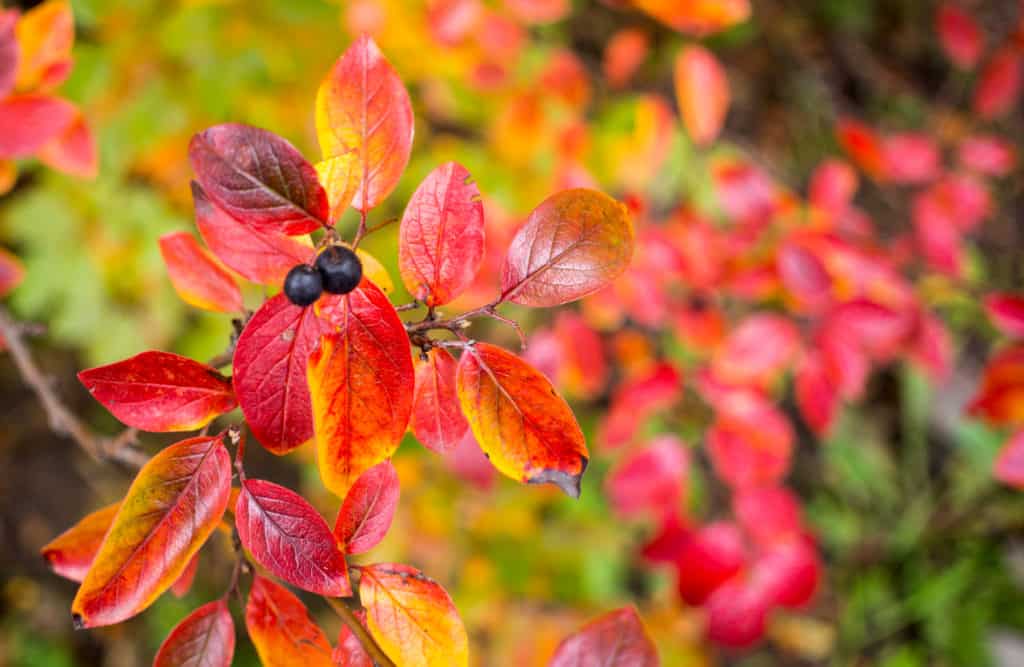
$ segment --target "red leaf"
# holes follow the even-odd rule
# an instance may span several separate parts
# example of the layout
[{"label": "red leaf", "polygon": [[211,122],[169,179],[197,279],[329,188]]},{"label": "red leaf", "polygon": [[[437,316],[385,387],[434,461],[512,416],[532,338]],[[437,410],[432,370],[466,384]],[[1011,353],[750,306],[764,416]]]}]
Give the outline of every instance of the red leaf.
[{"label": "red leaf", "polygon": [[762,639],[765,632],[766,619],[770,605],[770,594],[764,588],[742,577],[738,577],[721,586],[708,600],[706,605],[708,638],[715,643],[732,648],[748,648]]},{"label": "red leaf", "polygon": [[204,544],[224,514],[231,489],[231,470],[230,457],[220,438],[198,437],[179,442],[164,449],[145,464],[131,485],[96,556],[75,597],[72,607],[74,625],[79,628],[104,626],[118,623],[139,613],[150,605],[180,577],[194,555]]},{"label": "red leaf", "polygon": [[543,375],[514,355],[498,347],[483,342],[466,348],[459,362],[457,373],[457,391],[463,411],[476,439],[495,467],[510,478],[526,483],[553,483],[573,498],[579,497],[581,480],[588,461],[588,454],[582,432],[570,408]]},{"label": "red leaf", "polygon": [[[337,642],[332,654],[332,662],[340,667],[375,667],[375,663],[366,652],[358,638],[346,625],[342,624]],[[365,612],[361,610],[354,612],[359,622],[365,625]]]},{"label": "red leaf", "polygon": [[928,182],[938,177],[942,166],[939,148],[931,137],[921,133],[911,133],[907,132],[888,136],[883,139],[882,148],[885,174],[887,181],[898,184],[918,184]]},{"label": "red leaf", "polygon": [[995,424],[1016,426],[1024,423],[1024,344],[1015,343],[996,354],[989,362],[985,369],[981,384],[977,394],[968,406],[968,411],[972,416],[981,417]]},{"label": "red leaf", "polygon": [[736,386],[767,387],[777,379],[790,363],[799,349],[800,341],[799,331],[791,321],[781,316],[770,314],[755,314],[748,317],[735,328],[713,359],[711,369],[715,378],[728,385]]},{"label": "red leaf", "polygon": [[819,165],[812,176],[809,188],[809,200],[814,206],[834,214],[844,213],[849,207],[858,188],[858,178],[856,172],[844,161],[833,159],[825,161]]},{"label": "red leaf", "polygon": [[615,391],[603,430],[603,439],[608,446],[616,446],[624,444],[633,437],[638,427],[652,414],[668,407],[677,401],[682,394],[683,377],[676,368],[667,363],[660,363],[646,373],[621,384]]},{"label": "red leaf", "polygon": [[319,595],[337,597],[351,595],[351,590],[345,559],[326,521],[302,496],[289,489],[264,480],[248,479],[243,484],[235,507],[236,529],[243,545],[252,555],[255,561],[286,582]]},{"label": "red leaf", "polygon": [[23,264],[16,256],[0,247],[0,298],[5,297],[22,282],[25,272]]},{"label": "red leaf", "polygon": [[484,253],[484,221],[479,189],[465,168],[453,161],[438,167],[425,178],[410,199],[401,222],[399,235],[399,265],[403,281],[411,294],[429,307],[448,303],[464,291],[474,280]]},{"label": "red leaf", "polygon": [[916,325],[909,344],[908,355],[912,361],[919,365],[930,377],[933,382],[938,383],[947,379],[952,371],[954,353],[952,336],[944,323],[934,315],[927,313],[920,313],[917,318]]},{"label": "red leaf", "polygon": [[799,499],[788,489],[778,486],[768,486],[738,489],[733,498],[733,512],[739,525],[759,545],[763,546],[799,537],[802,531],[802,516]]},{"label": "red leaf", "polygon": [[635,609],[631,606],[607,613],[591,621],[561,642],[547,667],[656,667],[660,664],[656,649]]},{"label": "red leaf", "polygon": [[1003,334],[1013,338],[1024,338],[1024,296],[1007,293],[992,293],[987,296],[984,302],[987,313],[991,321]]},{"label": "red leaf", "polygon": [[848,118],[841,118],[836,129],[838,142],[856,164],[866,173],[875,178],[884,178],[886,163],[881,139],[873,129],[858,121]]},{"label": "red leaf", "polygon": [[100,547],[121,504],[114,503],[87,515],[73,526],[41,548],[41,554],[55,573],[73,581],[82,582]]},{"label": "red leaf", "polygon": [[0,159],[19,158],[30,156],[56,137],[60,136],[74,121],[78,113],[74,105],[65,100],[42,94],[25,94],[8,97],[0,102]]},{"label": "red leaf", "polygon": [[581,189],[563,191],[548,198],[533,211],[512,240],[502,270],[502,299],[529,306],[553,306],[576,300],[599,290],[624,272],[632,257],[634,242],[633,226],[626,207],[599,191]]},{"label": "red leaf", "polygon": [[336,217],[350,202],[358,210],[367,211],[382,202],[396,186],[408,162],[411,151],[414,129],[413,114],[408,94],[401,80],[370,37],[362,34],[337,61],[319,88],[316,103],[316,126],[324,161],[317,166],[330,195],[331,210]]},{"label": "red leaf", "polygon": [[763,591],[770,603],[793,609],[804,607],[812,600],[817,590],[822,568],[812,543],[807,539],[799,538],[776,543],[760,555],[751,572],[751,578],[758,583],[758,589]]},{"label": "red leaf", "polygon": [[193,136],[189,148],[189,157],[202,189],[214,204],[239,221],[260,232],[273,232],[297,235],[311,232],[324,225],[328,217],[327,195],[317,179],[316,171],[289,142],[266,130],[239,124],[221,124]]},{"label": "red leaf", "polygon": [[234,384],[242,411],[253,434],[266,449],[280,456],[311,440],[314,434],[310,394],[306,374],[307,361],[312,351],[318,346],[321,335],[328,330],[328,325],[316,315],[314,308],[301,308],[291,303],[284,294],[279,294],[266,302],[248,322],[238,340],[233,358]]},{"label": "red leaf", "polygon": [[915,324],[914,313],[897,309],[866,299],[855,299],[839,306],[830,313],[827,323],[836,335],[844,336],[874,358],[883,361],[893,358],[902,348],[912,334]]},{"label": "red leaf", "polygon": [[282,283],[288,271],[296,265],[309,262],[314,250],[308,245],[282,234],[259,232],[243,224],[214,205],[196,181],[191,182],[197,227],[205,243],[220,261],[247,280],[262,284],[278,285]]},{"label": "red leaf", "polygon": [[981,174],[997,176],[1004,176],[1011,172],[1016,165],[1016,150],[1011,144],[997,137],[984,135],[977,135],[963,139],[959,147],[959,161],[966,168]]},{"label": "red leaf", "polygon": [[650,40],[647,33],[643,30],[638,28],[623,28],[613,34],[605,46],[602,65],[604,76],[611,88],[616,89],[624,87],[631,79],[647,57],[650,47]]},{"label": "red leaf", "polygon": [[684,520],[677,514],[669,514],[662,519],[658,533],[642,547],[641,553],[644,558],[653,563],[675,564],[679,556],[689,543],[692,538],[693,532]]},{"label": "red leaf", "polygon": [[219,265],[209,252],[202,248],[192,235],[186,232],[173,232],[161,236],[159,240],[160,251],[168,270],[169,276],[177,293],[185,302],[198,308],[219,312],[238,312],[244,309],[241,292],[233,277]]},{"label": "red leaf", "polygon": [[398,504],[400,489],[397,473],[389,462],[382,462],[364,472],[348,492],[337,517],[333,533],[348,554],[361,554],[371,549],[383,539],[390,527]]},{"label": "red leaf", "polygon": [[702,605],[719,587],[739,572],[745,564],[746,556],[742,534],[734,523],[724,522],[710,523],[694,533],[679,553],[676,561],[678,590],[682,600],[691,605]]},{"label": "red leaf", "polygon": [[796,401],[804,420],[817,435],[822,436],[827,434],[835,419],[839,405],[839,394],[820,353],[816,351],[809,351],[798,367],[795,379],[795,387]]},{"label": "red leaf", "polygon": [[262,664],[268,667],[332,667],[332,649],[324,633],[311,619],[306,608],[299,598],[283,587],[263,577],[256,575],[250,590],[245,612],[246,627]]},{"label": "red leaf", "polygon": [[96,177],[98,169],[98,159],[96,143],[89,125],[81,113],[77,112],[74,120],[58,135],[39,148],[38,157],[43,163],[55,169],[80,178],[91,179]]},{"label": "red leaf", "polygon": [[776,268],[783,285],[803,308],[814,310],[827,306],[831,300],[832,280],[822,260],[808,244],[803,244],[798,241],[790,241],[780,245],[776,257]]},{"label": "red leaf", "polygon": [[0,11],[0,99],[7,97],[13,90],[18,69],[20,52],[15,33],[15,27],[18,20],[18,11],[14,9]]},{"label": "red leaf", "polygon": [[1020,93],[1022,69],[1020,53],[1014,47],[1004,47],[994,55],[984,68],[975,92],[973,104],[975,110],[984,120],[994,120],[1007,114],[1016,106]]},{"label": "red leaf", "polygon": [[145,431],[162,432],[195,430],[202,427],[218,416],[234,409],[237,404],[230,380],[211,367],[181,356],[161,351],[147,351],[125,360],[108,365],[80,371],[78,378],[94,397],[124,424]]},{"label": "red leaf", "polygon": [[188,593],[191,588],[198,569],[199,553],[196,553],[192,558],[186,568],[170,588],[172,594],[179,598],[183,597]]},{"label": "red leaf", "polygon": [[312,401],[320,473],[326,487],[343,498],[351,486],[364,471],[390,457],[405,433],[412,410],[415,380],[408,337],[394,307],[377,287],[364,278],[360,287],[350,293],[322,305],[321,313],[336,329],[322,338],[320,346],[309,358],[307,373]]},{"label": "red leaf", "polygon": [[1001,450],[995,462],[994,469],[994,477],[1003,483],[1024,491],[1024,431],[1018,431],[1007,441]]},{"label": "red leaf", "polygon": [[724,405],[719,407],[719,416],[707,435],[707,446],[715,471],[726,483],[737,488],[777,483],[788,472],[793,445],[793,433],[788,421],[778,409],[763,400],[748,402],[744,399],[741,406]]},{"label": "red leaf", "polygon": [[615,466],[606,479],[606,485],[611,504],[621,515],[628,516],[648,511],[660,516],[677,514],[685,496],[689,459],[685,444],[674,436],[666,435],[657,438],[648,445],[632,452]]},{"label": "red leaf", "polygon": [[721,131],[729,108],[731,95],[728,80],[723,67],[710,51],[698,45],[689,45],[682,50],[675,61],[674,80],[677,99],[684,124],[693,142],[699,146],[712,144]]},{"label": "red leaf", "polygon": [[951,2],[945,2],[940,7],[936,16],[937,31],[943,48],[951,61],[957,66],[963,69],[971,69],[976,65],[982,53],[984,46],[984,36],[980,27],[972,17]]},{"label": "red leaf", "polygon": [[222,599],[205,604],[194,611],[177,625],[166,638],[155,657],[153,667],[182,667],[188,665],[199,667],[231,667],[235,645],[235,633],[233,620],[226,601]]},{"label": "red leaf", "polygon": [[417,357],[414,361],[416,378],[416,386],[412,409],[411,428],[418,440],[430,450],[440,453],[452,450],[470,428],[460,408],[456,391],[456,361],[445,349],[436,347],[429,350],[426,361]]}]

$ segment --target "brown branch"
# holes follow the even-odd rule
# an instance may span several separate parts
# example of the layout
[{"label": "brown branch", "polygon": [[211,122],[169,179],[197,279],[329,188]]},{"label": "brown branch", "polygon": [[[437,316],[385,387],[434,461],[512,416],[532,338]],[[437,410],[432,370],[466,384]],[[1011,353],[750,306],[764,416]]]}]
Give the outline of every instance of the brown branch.
[{"label": "brown branch", "polygon": [[388,657],[347,605],[332,598],[325,597],[326,602],[336,612],[343,622],[356,637],[376,665],[380,667],[396,667],[394,662]]},{"label": "brown branch", "polygon": [[47,414],[51,429],[57,434],[70,437],[89,455],[95,460],[113,460],[137,468],[145,464],[149,457],[130,446],[136,443],[137,430],[130,428],[112,438],[96,434],[69,409],[55,392],[50,381],[37,366],[23,338],[29,329],[12,318],[6,309],[0,305],[0,331],[16,368],[26,384],[33,390]]}]

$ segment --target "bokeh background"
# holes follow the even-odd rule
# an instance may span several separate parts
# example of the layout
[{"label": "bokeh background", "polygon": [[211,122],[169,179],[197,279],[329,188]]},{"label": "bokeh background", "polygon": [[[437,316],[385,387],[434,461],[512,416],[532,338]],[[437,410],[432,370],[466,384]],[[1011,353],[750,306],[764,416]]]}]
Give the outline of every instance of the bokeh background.
[{"label": "bokeh background", "polygon": [[[76,179],[25,160],[13,190],[0,199],[0,243],[23,259],[28,277],[7,301],[19,318],[47,325],[48,334],[32,346],[60,394],[98,429],[113,434],[119,426],[75,382],[75,371],[157,347],[205,360],[222,351],[232,328],[228,317],[198,312],[179,301],[166,277],[156,240],[167,231],[193,229],[186,146],[193,132],[229,120],[270,128],[316,158],[313,100],[321,78],[356,33],[369,31],[407,84],[416,110],[416,139],[411,165],[378,219],[400,216],[409,194],[434,165],[453,158],[469,168],[487,199],[488,235],[499,245],[518,221],[554,189],[582,178],[568,169],[567,155],[601,187],[617,197],[640,197],[649,211],[669,212],[684,203],[713,218],[723,207],[708,165],[718,157],[742,151],[785,186],[801,192],[818,162],[842,154],[835,135],[837,117],[851,115],[892,128],[950,132],[970,123],[969,74],[950,70],[935,35],[935,3],[928,0],[754,0],[752,19],[702,40],[727,68],[734,98],[723,139],[710,149],[696,149],[680,128],[673,86],[673,60],[681,47],[695,39],[624,3],[488,1],[468,20],[429,0],[75,0],[75,69],[60,93],[81,106],[99,141],[99,175],[93,180]],[[395,525],[372,559],[411,562],[449,589],[469,629],[474,665],[543,665],[560,639],[599,612],[636,603],[667,665],[877,665],[881,667],[1024,665],[1024,496],[992,480],[992,463],[1006,434],[961,415],[996,335],[984,318],[977,296],[988,289],[1020,287],[1023,272],[1020,172],[1016,170],[995,189],[996,213],[977,235],[966,280],[927,284],[955,336],[956,364],[948,380],[937,386],[901,363],[874,374],[862,401],[848,408],[825,442],[801,428],[789,483],[800,495],[827,572],[812,606],[773,616],[764,643],[743,654],[713,647],[703,640],[701,612],[678,601],[671,570],[649,565],[638,554],[653,529],[647,522],[617,518],[603,488],[611,458],[602,452],[597,429],[609,405],[606,390],[573,402],[594,453],[578,503],[549,488],[519,486],[469,462],[459,468],[423,450],[410,436],[395,458],[403,493]],[[67,611],[76,586],[49,573],[37,549],[85,513],[122,496],[131,471],[92,462],[68,440],[57,436],[7,360],[0,359],[0,665],[146,665],[169,629],[196,605],[221,593],[230,569],[227,541],[205,550],[195,586],[182,600],[167,594],[144,615],[117,627],[75,634]],[[251,469],[301,491],[331,517],[338,503],[323,490],[306,451],[277,460],[253,447]],[[634,74],[624,78],[606,63],[606,45],[625,28],[648,43]],[[867,181],[860,197],[880,227],[898,229],[910,223],[885,190]],[[966,2],[993,40],[1018,21],[1018,2]],[[724,497],[697,461],[687,487],[694,514],[714,516]],[[700,409],[653,416],[650,432],[676,431],[695,446],[701,439]],[[611,359],[644,344],[677,350],[672,329],[638,327],[638,339],[608,339]],[[396,225],[370,237],[366,247],[396,275]],[[528,332],[549,324],[552,313],[514,311]],[[311,609],[333,639],[339,623],[321,602],[310,600]],[[1014,111],[997,128],[1012,141],[1021,136],[1021,113]],[[257,664],[250,645],[240,640],[236,664]],[[515,346],[509,331],[494,327],[488,338]],[[143,446],[154,451],[168,440],[147,436]]]}]

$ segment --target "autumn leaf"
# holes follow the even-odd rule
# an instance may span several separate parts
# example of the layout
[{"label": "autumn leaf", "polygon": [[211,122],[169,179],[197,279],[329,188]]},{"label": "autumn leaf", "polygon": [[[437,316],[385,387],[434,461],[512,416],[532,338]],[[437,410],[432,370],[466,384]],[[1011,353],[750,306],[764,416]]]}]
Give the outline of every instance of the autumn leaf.
[{"label": "autumn leaf", "polygon": [[297,587],[322,595],[336,597],[351,595],[346,562],[326,521],[302,496],[289,489],[264,480],[249,479],[244,482],[235,507],[236,529],[243,546],[251,553],[255,561],[283,580]]},{"label": "autumn leaf", "polygon": [[602,69],[605,78],[611,88],[616,89],[622,88],[628,83],[647,57],[650,50],[650,38],[645,30],[638,28],[623,28],[614,33],[608,41],[603,52]]},{"label": "autumn leaf", "polygon": [[607,493],[612,507],[622,516],[632,516],[648,510],[658,516],[678,512],[683,503],[689,467],[689,456],[685,444],[674,435],[662,435],[651,441],[648,445],[632,451],[615,465],[606,478]]},{"label": "autumn leaf", "polygon": [[457,391],[462,409],[480,446],[498,470],[513,479],[527,483],[552,483],[574,498],[579,497],[581,480],[588,461],[588,453],[582,432],[570,408],[542,374],[514,355],[498,347],[484,343],[478,343],[465,349],[457,368]]},{"label": "autumn leaf", "polygon": [[456,388],[456,361],[445,348],[435,347],[428,351],[425,360],[418,357],[414,359],[416,384],[410,427],[419,441],[430,450],[440,453],[452,450],[465,434],[469,426],[460,408]]},{"label": "autumn leaf", "polygon": [[996,176],[1006,176],[1013,170],[1017,162],[1017,156],[1015,147],[1004,139],[987,135],[975,135],[964,139],[960,144],[958,150],[958,159],[962,166],[981,174]]},{"label": "autumn leaf", "polygon": [[311,246],[297,239],[275,232],[259,232],[240,222],[213,204],[197,182],[193,181],[191,185],[195,210],[196,225],[205,243],[216,257],[227,266],[246,279],[259,284],[280,285],[291,268],[298,264],[307,263],[314,253]]},{"label": "autumn leaf", "polygon": [[192,558],[186,568],[178,579],[172,585],[170,589],[173,595],[179,598],[183,597],[189,592],[191,588],[198,570],[199,558],[198,551]]},{"label": "autumn leaf", "polygon": [[989,318],[999,331],[1012,338],[1024,338],[1024,296],[1008,293],[997,293],[988,294],[984,301],[985,308]]},{"label": "autumn leaf", "polygon": [[512,239],[502,270],[502,299],[529,306],[555,306],[575,300],[600,290],[624,272],[632,257],[634,242],[633,226],[626,207],[601,192],[585,189],[572,189],[552,195],[537,207]]},{"label": "autumn leaf", "polygon": [[41,554],[55,573],[72,581],[81,582],[84,578],[96,555],[109,529],[121,504],[115,503],[88,514],[73,526],[41,548]]},{"label": "autumn leaf", "polygon": [[943,2],[936,15],[936,26],[942,47],[951,61],[958,67],[964,69],[972,69],[977,63],[984,49],[984,35],[980,27],[973,17],[951,2]]},{"label": "autumn leaf", "polygon": [[549,667],[656,667],[660,664],[656,649],[635,609],[630,606],[607,613],[591,621],[561,643],[548,664]]},{"label": "autumn leaf", "polygon": [[269,300],[253,315],[238,339],[233,359],[234,383],[242,411],[253,434],[264,447],[281,456],[313,438],[313,424],[310,394],[306,376],[306,368],[310,353],[319,343],[320,336],[328,330],[327,324],[317,316],[313,308],[301,308],[291,303],[284,294],[279,294]]},{"label": "autumn leaf", "polygon": [[993,120],[1004,116],[1014,109],[1020,96],[1022,69],[1022,57],[1017,47],[1009,46],[998,50],[983,68],[975,92],[973,103],[974,111],[985,120]]},{"label": "autumn leaf", "polygon": [[21,158],[30,156],[52,140],[58,137],[74,122],[78,115],[78,109],[68,101],[44,94],[31,93],[11,96],[0,101],[0,159]]},{"label": "autumn leaf", "polygon": [[316,171],[288,141],[266,130],[239,124],[221,124],[193,136],[189,148],[189,157],[202,189],[213,203],[237,220],[260,232],[273,232],[295,235],[309,233],[326,224],[328,217],[327,197],[317,178]]},{"label": "autumn leaf", "polygon": [[0,247],[0,298],[5,297],[21,283],[24,277],[25,272],[23,264],[16,256]]},{"label": "autumn leaf", "polygon": [[90,127],[81,112],[77,112],[75,117],[64,130],[39,148],[37,156],[40,161],[54,169],[83,179],[92,179],[97,176],[98,168],[97,146]]},{"label": "autumn leaf", "polygon": [[400,665],[431,667],[456,667],[468,665],[468,640],[464,625],[448,593],[438,584],[414,568],[399,564],[376,564],[363,567],[359,589],[360,598],[366,610],[368,630],[388,657]]},{"label": "autumn leaf", "polygon": [[104,626],[120,622],[141,612],[176,581],[215,528],[225,511],[230,491],[231,479],[230,457],[220,437],[199,437],[185,440],[165,448],[143,466],[128,491],[99,550],[74,599],[72,610],[75,625],[80,628]]},{"label": "autumn leaf", "polygon": [[189,665],[200,667],[231,667],[235,644],[235,633],[233,620],[226,600],[220,599],[206,604],[196,609],[178,624],[165,639],[154,659],[153,667],[183,667]]},{"label": "autumn leaf", "polygon": [[386,459],[394,452],[406,430],[411,412],[415,381],[408,338],[403,325],[390,301],[375,285],[364,279],[359,288],[346,295],[322,302],[321,316],[336,329],[322,337],[319,348],[310,356],[307,371],[313,411],[320,473],[326,487],[343,498],[351,486],[364,471]]},{"label": "autumn leaf", "polygon": [[479,189],[465,168],[453,161],[438,167],[427,176],[411,197],[400,224],[399,241],[399,265],[402,279],[410,293],[428,306],[439,306],[451,301],[465,290],[474,280],[484,254],[484,218]]},{"label": "autumn leaf", "polygon": [[676,0],[631,0],[633,4],[665,24],[681,32],[698,36],[715,33],[747,20],[752,12],[749,0],[690,0],[683,2]]},{"label": "autumn leaf", "polygon": [[218,312],[240,312],[243,308],[242,294],[234,279],[192,235],[186,232],[173,232],[161,236],[159,240],[160,251],[166,266],[173,286],[180,297],[187,303],[198,308]]},{"label": "autumn leaf", "polygon": [[16,34],[20,50],[20,58],[16,86],[20,90],[48,90],[60,85],[67,77],[72,67],[71,52],[74,40],[74,19],[70,2],[59,0],[50,0],[26,12],[17,25]]},{"label": "autumn leaf", "polygon": [[257,575],[253,581],[245,611],[246,627],[263,667],[332,667],[331,646],[323,632],[311,619],[306,608],[298,597],[286,589],[268,579]]},{"label": "autumn leaf", "polygon": [[675,61],[674,79],[677,98],[684,125],[693,142],[699,146],[706,146],[714,142],[720,133],[730,104],[731,96],[728,80],[722,65],[710,51],[698,45],[690,45],[681,51]]},{"label": "autumn leaf", "polygon": [[364,553],[378,544],[384,537],[389,529],[398,504],[400,488],[397,474],[393,466],[388,462],[383,462],[372,467],[362,474],[349,491],[345,498],[336,520],[334,534],[347,553],[354,554]]},{"label": "autumn leaf", "polygon": [[0,10],[0,98],[5,98],[11,93],[15,85],[15,79],[17,74],[20,55],[20,51],[15,32],[20,12],[14,9]]},{"label": "autumn leaf", "polygon": [[1024,344],[1017,342],[997,352],[989,361],[986,367],[977,393],[968,406],[968,411],[972,416],[981,417],[995,424],[1013,426],[1024,424]]},{"label": "autumn leaf", "polygon": [[357,39],[338,60],[320,86],[316,102],[316,126],[324,161],[318,167],[329,193],[332,215],[337,217],[350,202],[355,208],[364,212],[376,206],[388,196],[396,185],[409,160],[414,129],[412,108],[407,91],[396,73],[370,37],[363,35]]},{"label": "autumn leaf", "polygon": [[[356,635],[351,631],[347,625],[342,624],[337,642],[332,653],[332,657],[334,664],[340,667],[375,667],[375,663],[370,657]],[[357,619],[365,626],[365,612],[359,610],[354,612]]]},{"label": "autumn leaf", "polygon": [[993,472],[996,479],[1003,483],[1018,489],[1024,489],[1024,431],[1018,431],[1010,437],[1003,446],[996,459]]},{"label": "autumn leaf", "polygon": [[78,378],[91,394],[117,418],[127,425],[145,431],[162,432],[195,430],[202,427],[218,416],[235,408],[237,404],[230,380],[211,367],[181,356],[161,351],[147,351],[125,360],[108,365],[80,371]]}]

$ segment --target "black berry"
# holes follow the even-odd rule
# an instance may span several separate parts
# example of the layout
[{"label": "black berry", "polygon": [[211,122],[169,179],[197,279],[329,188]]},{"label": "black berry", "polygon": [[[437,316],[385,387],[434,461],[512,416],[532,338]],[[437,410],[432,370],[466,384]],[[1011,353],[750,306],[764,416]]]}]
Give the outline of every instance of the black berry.
[{"label": "black berry", "polygon": [[316,262],[316,267],[322,276],[323,286],[326,291],[333,294],[345,294],[350,292],[360,283],[362,276],[362,265],[357,255],[350,248],[340,245],[331,245],[318,255]]},{"label": "black berry", "polygon": [[288,299],[295,305],[305,307],[317,301],[323,292],[323,282],[320,272],[309,266],[301,264],[292,268],[287,275],[284,282],[284,292]]}]

